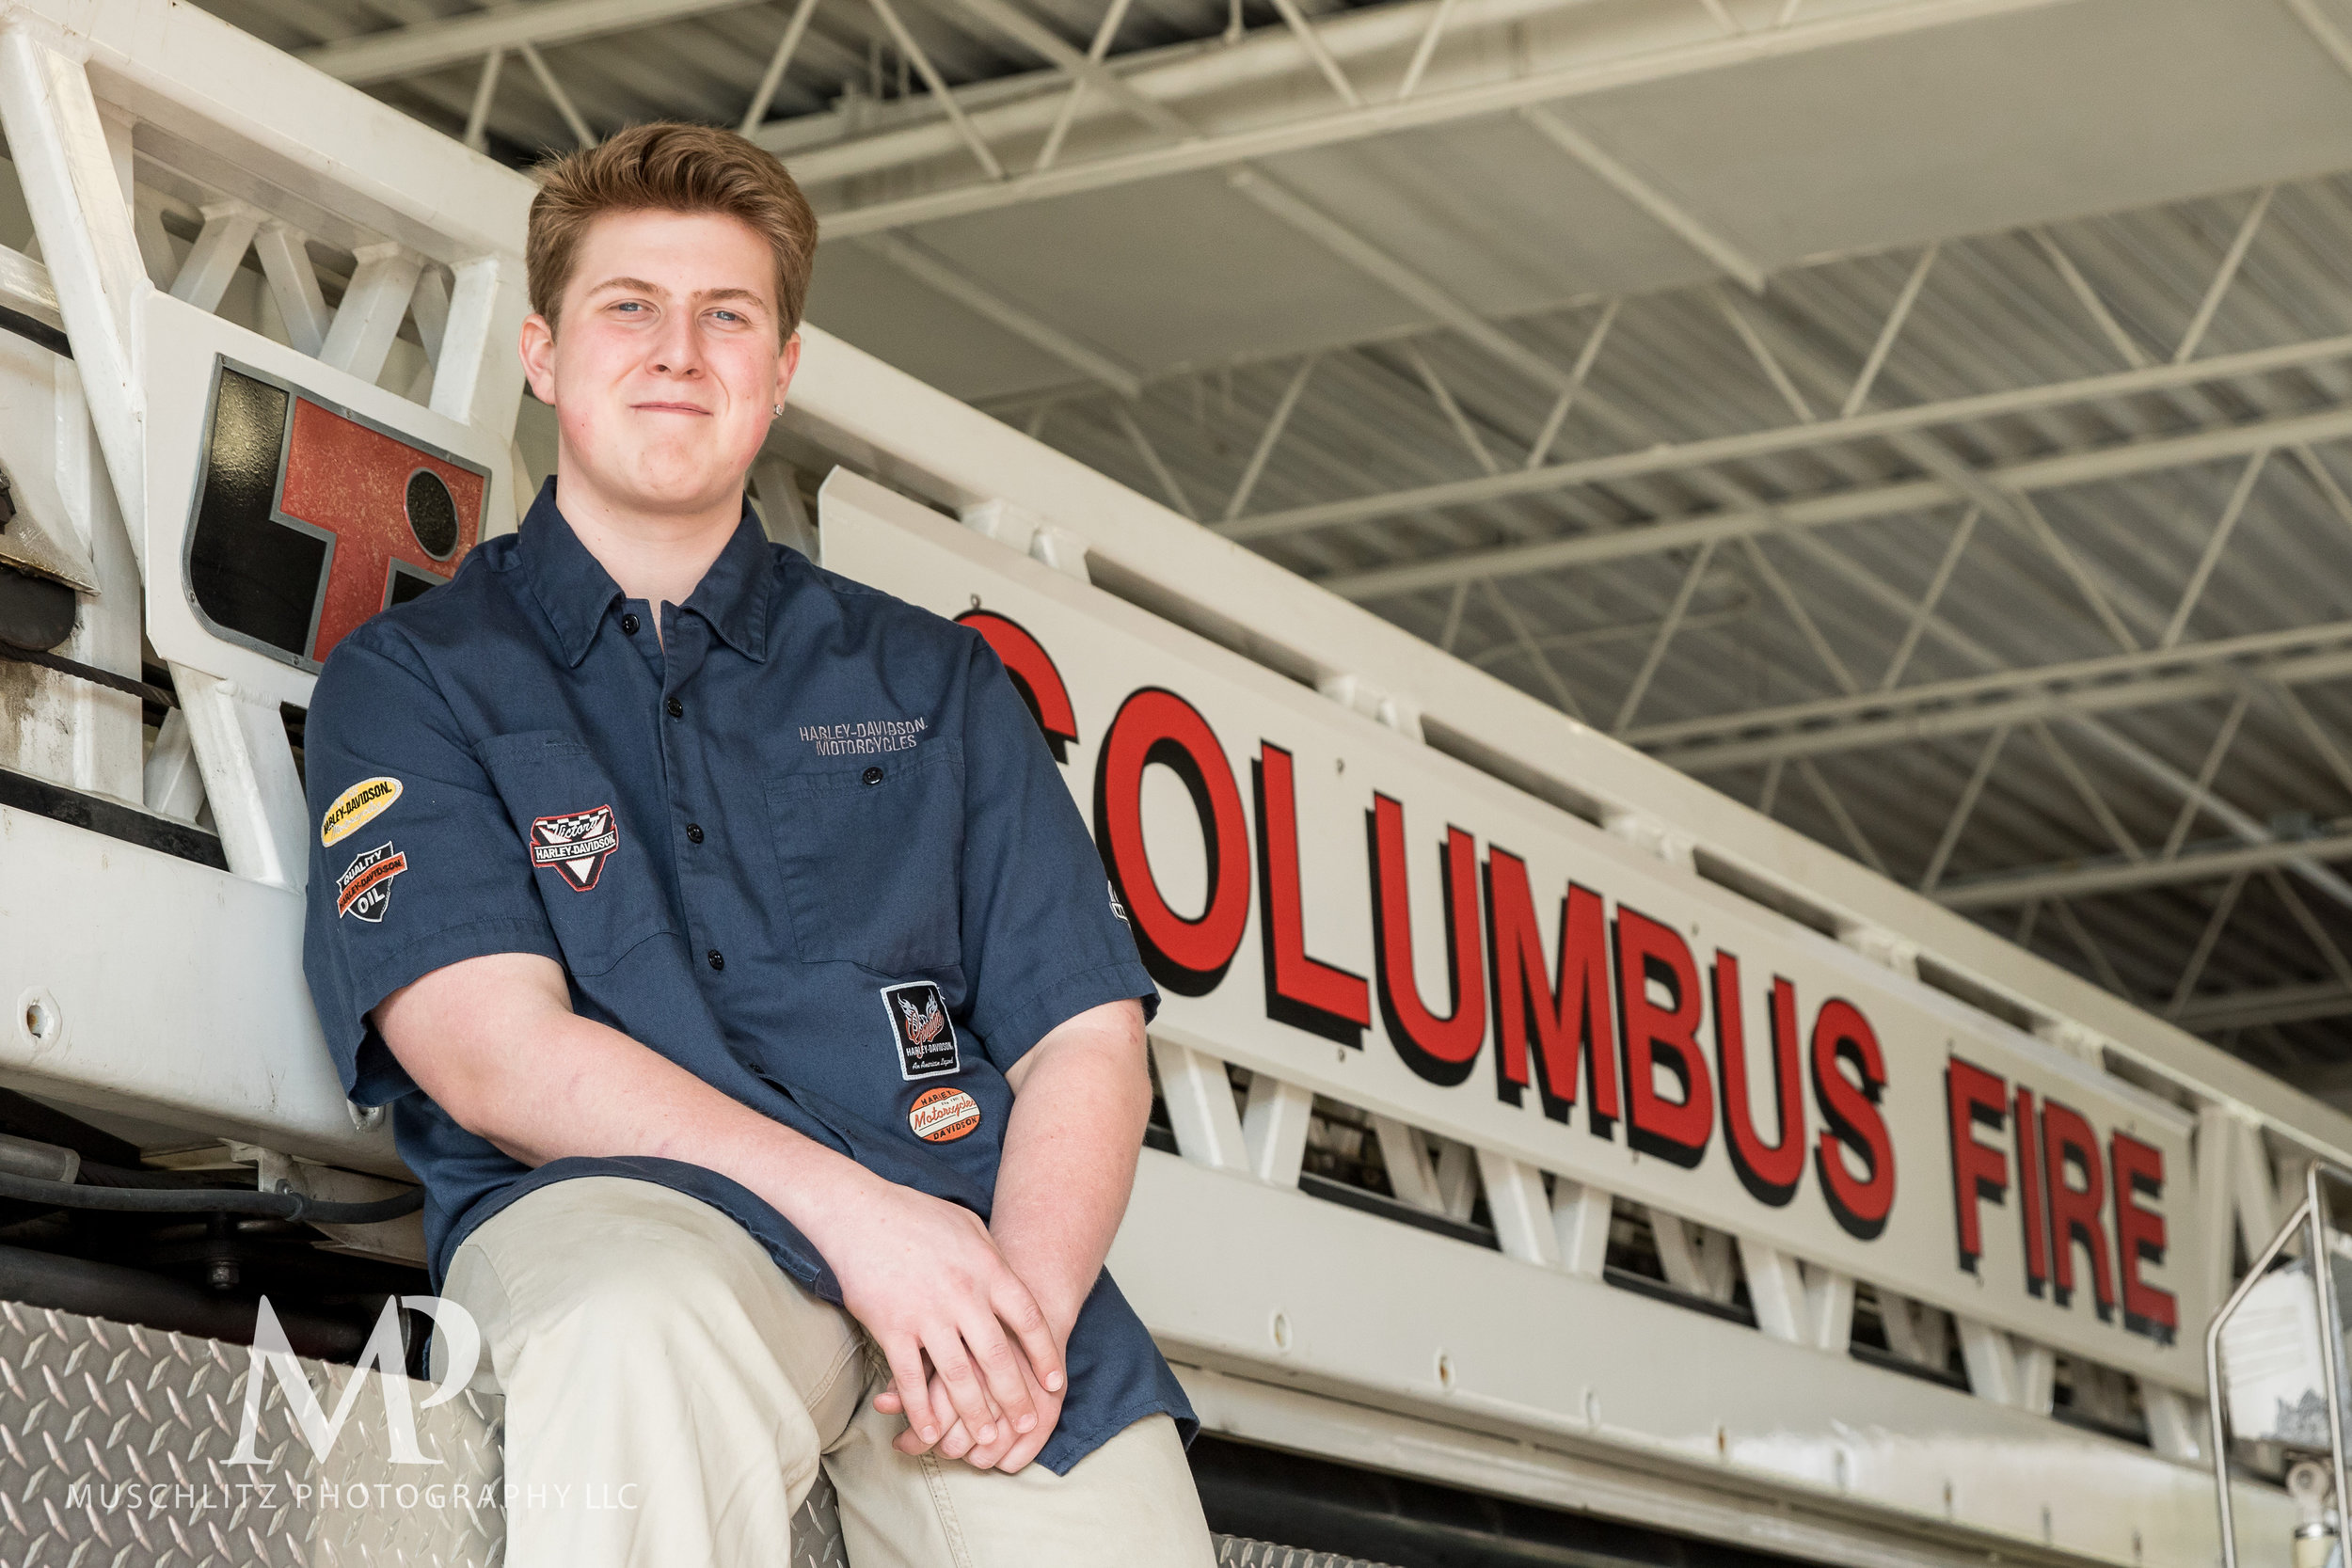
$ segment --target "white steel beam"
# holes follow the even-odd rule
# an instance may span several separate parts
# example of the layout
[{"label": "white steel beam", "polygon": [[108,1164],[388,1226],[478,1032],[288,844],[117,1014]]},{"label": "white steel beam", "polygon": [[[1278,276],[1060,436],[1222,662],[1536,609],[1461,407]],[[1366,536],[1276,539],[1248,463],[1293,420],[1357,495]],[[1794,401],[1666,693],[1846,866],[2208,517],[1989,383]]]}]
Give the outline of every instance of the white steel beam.
[{"label": "white steel beam", "polygon": [[[1486,549],[1316,579],[1318,585],[1350,599],[1366,600],[1448,584],[1465,578],[1495,578],[1548,571],[1642,556],[1707,543],[1797,531],[1932,509],[1966,498],[1969,487],[1944,478],[1928,478],[1780,501],[1753,509],[1732,508],[1674,516],[1613,531]],[[2352,436],[2352,406],[2036,459],[1970,472],[1973,480],[1997,491],[2026,493],[2128,477],[2236,456],[2296,441],[2328,441]],[[1326,524],[1327,515],[1300,526],[1295,512],[1244,519],[1220,531],[1231,538],[1250,538]],[[1507,474],[1464,483],[1506,485],[1522,475]],[[1420,509],[1395,507],[1387,497],[1374,514]],[[1327,515],[1332,507],[1300,510]]]},{"label": "white steel beam", "polygon": [[2173,356],[2174,362],[2185,362],[2191,359],[2234,279],[2265,217],[2278,188],[2275,183],[2264,186],[2258,193],[2234,235]]},{"label": "white steel beam", "polygon": [[1320,358],[1311,354],[1303,358],[1275,406],[1224,510],[1223,516],[1229,521],[1241,514],[1276,447]]},{"label": "white steel beam", "polygon": [[169,287],[173,296],[209,313],[215,309],[251,247],[263,214],[242,202],[230,201],[207,205],[202,209],[203,226]]},{"label": "white steel beam", "polygon": [[2204,1035],[2231,1029],[2304,1022],[2352,1015],[2352,984],[2339,979],[2226,992],[2188,1001],[2172,1015],[2179,1026]]},{"label": "white steel beam", "polygon": [[1940,735],[1969,733],[2038,717],[2104,711],[2233,694],[2246,675],[2280,687],[2352,674],[2352,621],[2341,621],[2051,665],[2000,671],[1914,686],[1647,726],[1632,731],[1626,738],[1687,770],[1708,770],[1808,752],[1815,754]]},{"label": "white steel beam", "polygon": [[1549,108],[1532,105],[1519,111],[1525,122],[1700,255],[1755,293],[1761,294],[1767,286],[1765,269],[1735,245]]},{"label": "white steel beam", "polygon": [[995,293],[915,242],[891,233],[868,236],[862,245],[934,291],[1130,400],[1141,396],[1142,381],[1136,372]]},{"label": "white steel beam", "polygon": [[826,236],[844,237],[1186,173],[1413,129],[1438,126],[1537,104],[1836,45],[1870,41],[1953,23],[2035,9],[2065,0],[1891,0],[1880,5],[1779,30],[1740,35],[1516,74],[1497,73],[1471,85],[1254,126],[1184,143],[1141,148],[987,183],[966,184],[823,213]]},{"label": "white steel beam", "polygon": [[2309,839],[2283,839],[2180,854],[2173,859],[2067,865],[1947,884],[1933,895],[1937,901],[1953,910],[1971,911],[2014,905],[2037,898],[2068,898],[2225,879],[2241,873],[2306,860],[2322,863],[2352,861],[2352,833]]},{"label": "white steel beam", "polygon": [[739,128],[740,134],[748,137],[753,135],[762,123],[804,36],[818,0],[797,0],[784,33],[771,55]]},{"label": "white steel beam", "polygon": [[1249,516],[1222,532],[1239,540],[1271,537],[1342,523],[1496,500],[1592,483],[1602,483],[1889,436],[1904,432],[2122,398],[2352,358],[2352,334],[2196,361],[1994,392],[1828,420],[1679,443],[1666,443],[1504,475],[1427,485]]},{"label": "white steel beam", "polygon": [[1156,100],[1137,91],[1090,52],[1081,52],[1053,30],[1004,0],[951,0],[956,4],[1060,69],[1073,78],[1101,92],[1142,122],[1173,136],[1187,137],[1196,134],[1184,117]]},{"label": "white steel beam", "polygon": [[548,46],[596,36],[650,26],[750,4],[752,0],[540,0],[534,4],[501,7],[324,43],[297,53],[297,57],[327,74],[355,85],[367,85],[400,77],[420,74],[525,44]]},{"label": "white steel beam", "polygon": [[982,135],[971,123],[952,91],[926,52],[905,25],[891,0],[867,0],[903,57],[910,62],[971,153],[992,181],[1002,181],[1006,172]]},{"label": "white steel beam", "polygon": [[[1259,171],[1243,168],[1228,179],[1230,187],[1281,221],[1532,380],[1565,395],[1576,386],[1568,369],[1556,365],[1468,307],[1446,289]],[[1226,531],[1239,536],[1240,528]]]},{"label": "white steel beam", "polygon": [[1850,419],[1861,412],[1923,288],[1941,248],[1939,243],[1927,245],[1893,305],[1852,387],[1840,408],[1840,418]]},{"label": "white steel beam", "polygon": [[421,267],[422,258],[393,242],[365,247],[356,256],[357,266],[318,352],[322,361],[369,382],[375,380],[407,310]]}]

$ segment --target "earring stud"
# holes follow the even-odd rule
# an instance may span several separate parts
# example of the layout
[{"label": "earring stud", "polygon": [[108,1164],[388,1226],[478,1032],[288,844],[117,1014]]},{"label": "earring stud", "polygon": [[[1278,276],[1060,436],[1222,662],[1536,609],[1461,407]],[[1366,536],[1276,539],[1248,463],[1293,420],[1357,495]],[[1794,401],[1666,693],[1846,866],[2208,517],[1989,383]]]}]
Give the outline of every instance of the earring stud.
[{"label": "earring stud", "polygon": [[780,404],[772,405],[772,410],[774,417],[780,418],[783,412]]}]

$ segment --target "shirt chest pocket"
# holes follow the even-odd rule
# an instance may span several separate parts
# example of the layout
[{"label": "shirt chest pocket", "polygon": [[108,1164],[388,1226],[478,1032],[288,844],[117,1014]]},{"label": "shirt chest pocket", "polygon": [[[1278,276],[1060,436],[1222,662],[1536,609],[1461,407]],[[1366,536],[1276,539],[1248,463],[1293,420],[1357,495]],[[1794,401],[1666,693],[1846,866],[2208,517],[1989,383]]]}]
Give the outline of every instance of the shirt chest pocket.
[{"label": "shirt chest pocket", "polygon": [[672,929],[665,900],[636,823],[624,821],[611,779],[585,745],[563,732],[542,731],[492,736],[476,744],[475,753],[501,796],[522,845],[566,967],[576,978],[606,974],[644,940]]},{"label": "shirt chest pocket", "polygon": [[803,961],[850,961],[889,977],[951,969],[961,964],[960,884],[963,819],[961,758],[952,742],[931,737],[914,751],[865,759],[853,766],[771,775],[766,784],[769,812],[796,950]]}]

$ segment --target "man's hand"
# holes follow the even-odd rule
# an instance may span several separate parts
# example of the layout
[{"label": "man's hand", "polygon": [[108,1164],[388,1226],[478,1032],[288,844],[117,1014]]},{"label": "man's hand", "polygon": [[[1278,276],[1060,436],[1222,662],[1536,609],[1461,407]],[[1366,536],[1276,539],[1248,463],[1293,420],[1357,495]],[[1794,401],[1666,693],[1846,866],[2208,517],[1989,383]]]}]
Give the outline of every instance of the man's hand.
[{"label": "man's hand", "polygon": [[[1015,1096],[999,1169],[990,1233],[1002,1257],[1041,1305],[1056,1346],[1063,1345],[1101,1273],[1104,1259],[1125,1207],[1152,1098],[1140,1006],[1130,1000],[1098,1006],[1064,1022],[1025,1054],[1006,1075]],[[1001,1420],[993,1410],[975,1424],[963,1401],[947,1401],[966,1420],[933,1440],[919,1418],[895,1441],[901,1452],[919,1453],[932,1447],[981,1467],[1012,1471],[1026,1465],[1050,1437],[1060,1414],[1062,1388],[1035,1375],[1047,1365],[1033,1357],[1024,1371],[1024,1394],[1038,1418],[1033,1428]],[[875,1408],[887,1414],[907,1407],[901,1386],[878,1396]],[[940,1385],[934,1380],[926,1407],[942,1408]]]},{"label": "man's hand", "polygon": [[[1032,1381],[1029,1391],[1041,1415],[1036,1428],[1026,1433],[1014,1432],[1009,1423],[999,1422],[993,1441],[977,1441],[961,1419],[934,1445],[946,1457],[964,1460],[977,1468],[1015,1473],[1035,1458],[1057,1424],[1064,1395],[1041,1389]],[[912,1428],[894,1438],[894,1448],[913,1457],[934,1447],[921,1442]],[[900,1411],[902,1403],[894,1386],[876,1396],[875,1408],[886,1414]],[[931,1392],[935,1404],[944,1395],[935,1378]]]},{"label": "man's hand", "polygon": [[[1062,1386],[1061,1335],[981,1222],[966,1210],[890,1182],[714,1088],[622,1033],[572,1013],[564,973],[550,958],[508,953],[468,959],[435,972],[385,998],[373,1014],[389,1049],[421,1088],[457,1122],[528,1165],[573,1155],[648,1155],[689,1162],[730,1177],[761,1196],[804,1233],[841,1280],[848,1308],[882,1346],[916,1429],[939,1439],[960,1419],[992,1437],[1004,1411],[1017,1435],[1052,1428],[1031,1387],[1057,1394]],[[943,1380],[939,1398],[927,1388],[932,1370]]]},{"label": "man's hand", "polygon": [[1034,1296],[1005,1261],[981,1221],[962,1207],[872,1177],[865,1194],[802,1226],[841,1280],[845,1307],[874,1338],[893,1371],[889,1410],[905,1410],[916,1453],[959,1433],[973,1433],[980,1444],[1004,1447],[1033,1434],[1041,1444],[1058,1412],[1065,1379],[1059,1341]]}]

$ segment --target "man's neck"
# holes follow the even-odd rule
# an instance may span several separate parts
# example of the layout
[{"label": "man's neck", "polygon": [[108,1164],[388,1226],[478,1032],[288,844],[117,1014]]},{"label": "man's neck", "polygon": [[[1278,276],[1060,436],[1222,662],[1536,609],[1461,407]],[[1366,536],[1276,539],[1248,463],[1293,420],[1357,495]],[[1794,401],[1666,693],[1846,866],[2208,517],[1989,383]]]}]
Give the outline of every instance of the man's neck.
[{"label": "man's neck", "polygon": [[613,505],[590,484],[566,481],[559,469],[556,499],[559,509],[586,550],[605,568],[628,598],[644,600],[658,611],[661,603],[684,603],[730,540],[741,517],[741,496],[698,514],[649,514]]}]

